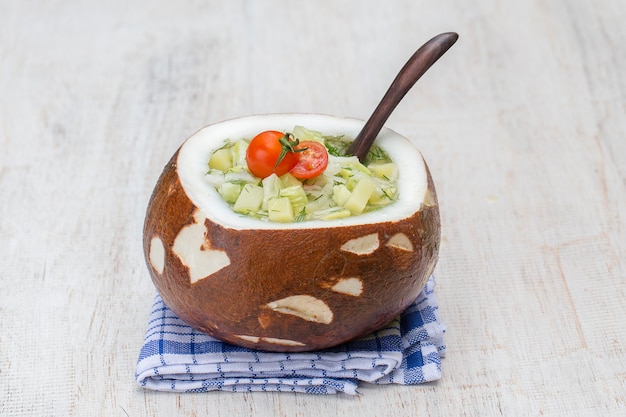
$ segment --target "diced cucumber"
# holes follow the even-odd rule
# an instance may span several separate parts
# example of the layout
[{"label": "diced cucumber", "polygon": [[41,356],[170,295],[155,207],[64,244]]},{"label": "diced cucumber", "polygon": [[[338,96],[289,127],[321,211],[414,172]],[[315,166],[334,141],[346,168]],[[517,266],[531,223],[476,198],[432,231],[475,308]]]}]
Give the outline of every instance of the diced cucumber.
[{"label": "diced cucumber", "polygon": [[211,156],[209,162],[209,167],[213,169],[217,169],[221,171],[225,172],[232,167],[232,154],[230,149],[226,148],[222,148],[214,152]]},{"label": "diced cucumber", "polygon": [[370,164],[368,167],[373,174],[378,178],[383,179],[388,181],[392,181],[396,179],[398,174],[398,170],[395,163],[386,163],[382,164]]},{"label": "diced cucumber", "polygon": [[363,177],[371,177],[371,171],[367,167],[357,162],[355,163],[351,163],[348,165],[342,166],[338,174],[339,176],[349,182],[359,181]]},{"label": "diced cucumber", "polygon": [[293,186],[302,186],[302,182],[292,175],[293,174],[288,173],[280,177],[282,184],[282,188],[285,188]]},{"label": "diced cucumber", "polygon": [[354,168],[355,168],[362,173],[366,175],[371,176],[372,175],[370,169],[364,165],[359,162],[358,162],[354,164]]},{"label": "diced cucumber", "polygon": [[348,166],[341,168],[338,174],[340,177],[347,181],[348,180],[355,175],[352,167]]},{"label": "diced cucumber", "polygon": [[280,189],[279,196],[288,198],[290,202],[293,207],[294,212],[298,213],[305,207],[308,202],[308,199],[304,190],[301,185],[296,185],[288,187]]},{"label": "diced cucumber", "polygon": [[373,192],[368,201],[369,204],[377,206],[383,206],[389,204],[397,199],[397,189],[394,187],[389,187],[383,188],[376,186]]},{"label": "diced cucumber", "polygon": [[262,182],[264,193],[262,205],[263,210],[268,210],[268,202],[273,198],[278,198],[282,185],[280,178],[274,173],[269,176],[263,179]]},{"label": "diced cucumber", "polygon": [[307,179],[303,184],[303,186],[311,186],[311,187],[315,186],[324,188],[329,182],[330,178],[326,175],[323,175],[323,174],[318,176],[311,179]]},{"label": "diced cucumber", "polygon": [[244,214],[253,214],[257,212],[261,206],[263,199],[263,188],[257,185],[251,184],[245,184],[239,196],[234,204],[233,209],[236,212]]},{"label": "diced cucumber", "polygon": [[369,176],[371,176],[371,171],[364,165],[360,163],[356,157],[350,158],[350,160],[342,165],[342,170],[340,173],[343,177],[344,171],[351,176],[355,175],[355,172],[360,172]]},{"label": "diced cucumber", "polygon": [[348,179],[347,180],[345,184],[348,189],[348,190],[353,191],[358,183],[359,183],[361,179],[368,177],[359,172],[357,172],[357,174],[353,176]]},{"label": "diced cucumber", "polygon": [[237,200],[243,188],[242,184],[235,183],[231,182],[225,182],[218,187],[218,192],[226,202],[230,204],[234,204]]},{"label": "diced cucumber", "polygon": [[245,139],[233,142],[226,140],[221,148],[214,151],[209,158],[206,180],[236,212],[275,222],[295,222],[313,219],[332,220],[356,215],[386,206],[398,199],[397,183],[398,175],[398,167],[389,158],[382,148],[374,146],[362,164],[356,156],[345,156],[345,150],[349,145],[349,139],[341,136],[324,136],[319,132],[296,125],[292,133],[301,141],[315,141],[324,143],[329,152],[329,162],[323,174],[310,179],[301,180],[288,173],[279,177],[275,173],[263,179],[252,175],[247,166],[246,155],[249,141]]},{"label": "diced cucumber", "polygon": [[343,206],[343,207],[347,209],[353,214],[361,214],[365,208],[370,197],[375,188],[375,185],[372,179],[368,177],[364,177],[358,182],[354,188],[350,197]]},{"label": "diced cucumber", "polygon": [[305,214],[310,215],[322,210],[330,208],[334,203],[328,195],[320,195],[320,196],[308,202],[305,208]]},{"label": "diced cucumber", "polygon": [[350,191],[344,184],[339,184],[332,187],[332,200],[339,206],[343,206],[347,202],[351,195]]},{"label": "diced cucumber", "polygon": [[280,222],[285,223],[292,222],[295,220],[293,208],[290,201],[286,196],[281,198],[274,198],[268,201],[268,220],[275,222]]}]

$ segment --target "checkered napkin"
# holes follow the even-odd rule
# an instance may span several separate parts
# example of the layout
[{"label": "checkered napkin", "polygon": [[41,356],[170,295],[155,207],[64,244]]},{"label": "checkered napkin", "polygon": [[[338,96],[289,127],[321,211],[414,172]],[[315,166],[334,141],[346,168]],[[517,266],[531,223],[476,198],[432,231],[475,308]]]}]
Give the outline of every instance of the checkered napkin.
[{"label": "checkered napkin", "polygon": [[303,392],[313,394],[333,394],[339,392],[358,394],[357,388],[360,381],[377,384],[391,384],[412,385],[440,379],[441,373],[441,358],[445,353],[444,334],[445,328],[440,319],[434,292],[435,281],[431,276],[422,292],[411,306],[398,318],[382,329],[367,336],[332,348],[310,352],[280,353],[253,350],[226,343],[194,330],[176,316],[157,294],[153,307],[144,344],[140,352],[135,376],[140,385],[148,389],[179,392],[203,392],[218,390],[237,392],[272,391]]}]

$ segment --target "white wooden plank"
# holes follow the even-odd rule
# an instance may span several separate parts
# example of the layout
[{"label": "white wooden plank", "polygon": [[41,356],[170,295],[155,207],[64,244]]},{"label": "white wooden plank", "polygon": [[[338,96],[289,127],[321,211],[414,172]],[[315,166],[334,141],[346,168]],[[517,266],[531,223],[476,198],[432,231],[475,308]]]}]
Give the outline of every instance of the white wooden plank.
[{"label": "white wooden plank", "polygon": [[[216,415],[295,416],[351,414],[384,416],[517,415],[615,416],[626,413],[625,243],[626,201],[626,51],[626,4],[620,0],[505,3],[486,0],[437,4],[424,1],[354,2],[202,2],[22,2],[10,0],[0,3],[0,281],[0,415]],[[134,383],[133,373],[154,292],[144,265],[141,243],[144,210],[158,174],[183,139],[205,124],[247,114],[289,111],[310,111],[367,118],[399,68],[420,44],[436,33],[451,30],[461,33],[459,42],[417,85],[388,121],[389,127],[412,138],[422,148],[435,178],[441,204],[443,228],[437,292],[446,326],[448,351],[440,382],[414,387],[362,387],[362,397],[277,394],[234,394],[180,395],[144,391]]]}]

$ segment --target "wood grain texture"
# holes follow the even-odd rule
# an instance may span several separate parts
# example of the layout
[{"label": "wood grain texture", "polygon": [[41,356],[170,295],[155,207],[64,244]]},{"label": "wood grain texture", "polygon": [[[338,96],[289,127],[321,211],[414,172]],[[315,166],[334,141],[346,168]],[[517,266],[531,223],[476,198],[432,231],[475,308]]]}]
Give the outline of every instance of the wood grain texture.
[{"label": "wood grain texture", "polygon": [[[611,416],[626,415],[626,117],[626,3],[620,0],[503,2],[492,0],[433,2],[424,0],[287,2],[209,1],[5,1],[0,2],[0,303],[0,414],[10,416],[184,416],[207,415],[302,416],[345,415],[408,416],[498,416],[502,415]],[[154,291],[142,258],[141,233],[146,204],[160,171],[182,140],[206,124],[242,115],[290,111],[368,117],[400,67],[418,46],[437,33],[457,31],[461,39],[414,87],[386,124],[417,142],[434,175],[442,211],[442,238],[437,293],[448,329],[442,380],[417,387],[363,387],[361,397],[276,394],[237,394],[180,395],[142,391],[132,378]]]}]

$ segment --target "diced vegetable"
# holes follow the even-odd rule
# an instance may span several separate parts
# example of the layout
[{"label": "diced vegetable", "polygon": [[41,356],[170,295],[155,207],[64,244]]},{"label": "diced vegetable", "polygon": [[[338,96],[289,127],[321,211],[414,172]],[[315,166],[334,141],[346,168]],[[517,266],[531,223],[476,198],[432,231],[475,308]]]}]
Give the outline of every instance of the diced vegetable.
[{"label": "diced vegetable", "polygon": [[306,187],[316,187],[321,188],[325,186],[329,183],[330,179],[328,175],[320,175],[320,176],[310,179],[308,179],[304,185],[306,189]]},{"label": "diced vegetable", "polygon": [[281,189],[282,185],[280,178],[275,174],[270,175],[262,180],[263,189],[264,193],[262,205],[262,209],[268,210],[268,204],[271,199],[278,197]]},{"label": "diced vegetable", "polygon": [[218,187],[219,193],[226,202],[230,204],[234,204],[237,200],[242,190],[243,185],[233,182],[225,182]]},{"label": "diced vegetable", "polygon": [[398,174],[397,167],[395,163],[387,163],[383,164],[370,164],[368,168],[369,168],[372,173],[378,178],[387,180],[392,181],[396,179]]},{"label": "diced vegetable", "polygon": [[374,182],[368,177],[363,177],[357,184],[351,194],[349,198],[343,206],[347,209],[353,214],[361,214],[374,190],[375,186]]},{"label": "diced vegetable", "polygon": [[333,186],[332,191],[333,189],[333,194],[332,198],[335,203],[339,206],[343,206],[347,202],[351,195],[350,190],[343,184],[340,184]]},{"label": "diced vegetable", "polygon": [[298,213],[303,209],[308,202],[308,199],[306,193],[301,185],[296,185],[283,188],[279,193],[279,197],[287,197],[293,207],[294,212]]},{"label": "diced vegetable", "polygon": [[217,169],[225,172],[232,167],[232,153],[230,149],[219,149],[212,154],[209,163],[209,167],[213,169]]},{"label": "diced vegetable", "polygon": [[368,176],[371,176],[371,171],[365,166],[359,162],[355,159],[356,160],[352,160],[342,166],[341,170],[339,171],[339,175],[343,178],[347,180],[356,176],[360,178],[361,174]]},{"label": "diced vegetable", "polygon": [[305,207],[305,214],[308,216],[313,216],[317,212],[327,209],[333,206],[334,204],[333,200],[327,195],[322,194],[307,203]]},{"label": "diced vegetable", "polygon": [[236,212],[244,214],[254,214],[260,209],[263,199],[264,192],[262,187],[252,184],[245,184],[239,196],[234,204],[233,209]]},{"label": "diced vegetable", "polygon": [[293,208],[290,201],[286,196],[281,198],[274,198],[269,201],[268,206],[268,217],[270,221],[286,223],[295,221]]},{"label": "diced vegetable", "polygon": [[[245,138],[234,142],[226,140],[223,146],[212,153],[208,162],[207,182],[215,188],[224,201],[230,205],[235,212],[274,222],[295,222],[309,220],[332,220],[357,215],[386,206],[398,199],[397,184],[398,168],[383,150],[374,146],[363,165],[355,156],[347,156],[343,154],[350,144],[349,139],[341,136],[329,137],[297,125],[293,134],[285,134],[289,138],[296,138],[308,147],[324,145],[327,151],[328,161],[323,171],[313,173],[309,167],[306,175],[301,173],[299,178],[289,172],[282,175],[271,172],[261,178],[252,174],[246,157],[250,144]],[[271,133],[275,136],[282,133],[274,131],[267,131],[262,134]]]},{"label": "diced vegetable", "polygon": [[383,206],[389,204],[397,199],[397,189],[394,187],[382,188],[377,185],[373,192],[368,201],[368,204],[375,206]]},{"label": "diced vegetable", "polygon": [[286,174],[280,177],[280,179],[282,183],[283,188],[286,188],[292,186],[301,186],[302,182],[289,173]]}]

